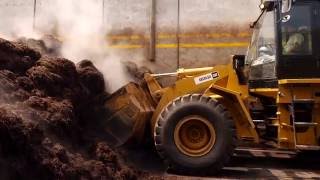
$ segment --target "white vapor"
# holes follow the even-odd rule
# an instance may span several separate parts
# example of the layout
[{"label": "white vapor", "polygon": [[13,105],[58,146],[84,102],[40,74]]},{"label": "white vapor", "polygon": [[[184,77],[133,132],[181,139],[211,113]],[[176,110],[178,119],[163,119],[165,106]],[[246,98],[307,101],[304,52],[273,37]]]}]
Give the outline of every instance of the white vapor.
[{"label": "white vapor", "polygon": [[38,0],[35,23],[35,30],[29,24],[33,22],[29,15],[28,18],[16,18],[13,14],[11,18],[6,15],[11,22],[12,26],[8,27],[0,27],[0,35],[6,38],[11,39],[22,36],[30,38],[39,38],[43,35],[48,34],[53,34],[60,38],[63,43],[61,51],[62,56],[75,62],[76,63],[84,59],[92,60],[97,68],[104,74],[106,80],[110,91],[114,91],[127,83],[129,79],[124,71],[120,58],[116,53],[107,48],[108,44],[105,37],[106,34],[107,22],[103,22],[103,11],[102,6],[103,0]]}]

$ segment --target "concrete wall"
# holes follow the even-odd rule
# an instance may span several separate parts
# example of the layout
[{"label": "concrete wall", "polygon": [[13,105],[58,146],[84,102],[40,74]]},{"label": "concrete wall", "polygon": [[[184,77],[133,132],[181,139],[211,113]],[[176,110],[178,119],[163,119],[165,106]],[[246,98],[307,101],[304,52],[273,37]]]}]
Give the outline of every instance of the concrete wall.
[{"label": "concrete wall", "polygon": [[[72,10],[81,12],[83,7],[78,6],[80,2],[91,2],[85,8],[93,10],[85,14],[81,21],[95,22],[87,25],[93,30],[102,27],[107,39],[109,46],[106,50],[114,52],[124,61],[139,61],[158,72],[171,71],[176,68],[177,56],[177,12],[178,6],[177,0],[157,0],[156,23],[157,38],[156,61],[155,63],[148,62],[149,53],[151,0],[64,0],[65,6],[54,6],[55,0],[37,0],[36,9],[37,9],[35,23],[36,30],[47,33],[54,32],[58,22],[54,18],[55,15],[63,16],[68,13],[70,7],[75,8]],[[180,0],[180,50],[180,67],[189,67],[210,66],[215,64],[226,63],[229,59],[229,54],[245,53],[250,37],[249,22],[253,21],[259,14],[258,4],[260,0]],[[0,34],[3,36],[12,36],[13,31],[18,34],[27,36],[33,32],[33,14],[34,0],[0,0]],[[68,15],[62,20],[68,22]]]}]

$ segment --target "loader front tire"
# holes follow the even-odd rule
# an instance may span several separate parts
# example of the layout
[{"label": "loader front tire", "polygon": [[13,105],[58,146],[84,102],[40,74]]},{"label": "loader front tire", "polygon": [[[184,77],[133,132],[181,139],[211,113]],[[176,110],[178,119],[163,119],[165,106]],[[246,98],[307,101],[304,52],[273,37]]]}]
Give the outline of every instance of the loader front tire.
[{"label": "loader front tire", "polygon": [[180,97],[176,99],[164,108],[159,117],[155,125],[154,134],[155,145],[159,154],[171,169],[179,173],[190,174],[216,173],[226,164],[232,155],[235,148],[236,138],[234,122],[229,114],[222,104],[209,97],[197,94],[193,94]]}]

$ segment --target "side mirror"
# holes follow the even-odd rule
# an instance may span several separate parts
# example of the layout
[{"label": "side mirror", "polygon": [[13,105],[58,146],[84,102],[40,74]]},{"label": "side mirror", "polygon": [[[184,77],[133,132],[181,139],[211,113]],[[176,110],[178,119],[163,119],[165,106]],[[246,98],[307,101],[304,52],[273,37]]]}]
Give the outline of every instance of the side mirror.
[{"label": "side mirror", "polygon": [[233,68],[236,70],[240,70],[244,68],[245,64],[245,55],[233,55]]},{"label": "side mirror", "polygon": [[234,55],[233,58],[233,67],[237,75],[238,79],[240,85],[245,85],[247,83],[247,79],[245,73],[244,74],[245,60],[245,55]]}]

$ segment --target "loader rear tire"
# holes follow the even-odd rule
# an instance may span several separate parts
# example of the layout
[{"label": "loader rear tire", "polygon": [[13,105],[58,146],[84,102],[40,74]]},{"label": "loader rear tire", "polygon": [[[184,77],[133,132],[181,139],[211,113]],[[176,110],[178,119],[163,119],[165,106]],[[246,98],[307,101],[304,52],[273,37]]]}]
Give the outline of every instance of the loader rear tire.
[{"label": "loader rear tire", "polygon": [[201,174],[208,173],[213,174],[222,169],[224,165],[228,162],[234,151],[236,142],[236,136],[234,123],[228,111],[217,101],[209,97],[197,94],[193,94],[180,97],[176,99],[164,108],[159,117],[155,125],[154,134],[155,145],[158,152],[170,169],[178,173],[191,174]]}]

